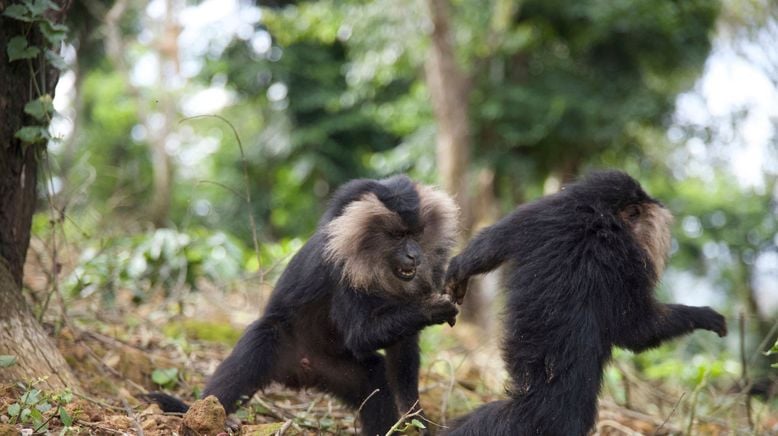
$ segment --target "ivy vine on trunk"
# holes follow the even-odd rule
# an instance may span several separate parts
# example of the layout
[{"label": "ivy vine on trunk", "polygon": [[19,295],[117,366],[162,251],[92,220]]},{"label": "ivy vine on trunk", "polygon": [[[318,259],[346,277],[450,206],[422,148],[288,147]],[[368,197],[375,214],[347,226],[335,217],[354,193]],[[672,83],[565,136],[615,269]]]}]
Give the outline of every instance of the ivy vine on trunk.
[{"label": "ivy vine on trunk", "polygon": [[67,386],[77,388],[77,383],[65,361],[35,318],[26,303],[21,290],[23,268],[30,237],[31,222],[37,199],[36,189],[39,160],[49,138],[48,127],[53,110],[52,101],[53,90],[64,62],[58,54],[59,48],[66,35],[66,27],[61,24],[67,12],[68,0],[27,0],[12,3],[5,0],[0,0],[0,73],[0,355],[4,364],[0,369],[0,383],[20,382],[37,382],[39,387],[60,388]]}]

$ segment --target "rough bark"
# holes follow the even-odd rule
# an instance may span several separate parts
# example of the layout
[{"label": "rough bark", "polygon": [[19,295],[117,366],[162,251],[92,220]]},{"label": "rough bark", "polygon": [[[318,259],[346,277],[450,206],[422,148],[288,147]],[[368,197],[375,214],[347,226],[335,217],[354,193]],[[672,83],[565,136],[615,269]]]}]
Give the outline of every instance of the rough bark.
[{"label": "rough bark", "polygon": [[[35,122],[24,115],[24,105],[35,97],[30,65],[24,61],[9,62],[5,48],[13,36],[24,34],[24,30],[20,23],[7,17],[0,16],[0,81],[0,354],[8,354],[16,356],[18,363],[8,368],[0,369],[0,382],[15,381],[27,381],[40,377],[48,377],[43,385],[55,388],[67,385],[76,387],[76,382],[60,353],[51,342],[28,308],[21,291],[23,267],[29,243],[32,218],[36,203],[36,189],[38,160],[34,147],[25,147],[14,135],[20,127]],[[52,94],[57,78],[56,70],[49,69],[38,77],[38,86]],[[36,44],[41,44],[35,32],[30,32],[28,37]],[[65,16],[63,11],[49,18],[59,22]],[[0,0],[0,10],[4,10],[10,2]],[[66,0],[59,0],[58,5],[65,6]]]},{"label": "rough bark", "polygon": [[50,340],[27,306],[19,287],[5,260],[0,257],[0,355],[11,355],[17,357],[17,362],[10,367],[0,369],[0,383],[30,382],[42,377],[46,378],[42,385],[52,389],[59,389],[65,387],[77,388],[78,384],[60,353]]},{"label": "rough bark", "polygon": [[[18,62],[9,63],[5,48],[11,38],[22,32],[22,28],[10,19],[0,16],[0,103],[0,256],[6,260],[12,277],[17,286],[21,285],[22,271],[30,236],[30,225],[36,199],[35,193],[37,172],[37,161],[33,152],[24,153],[19,140],[14,138],[15,132],[24,124],[24,104],[32,99],[29,68],[25,62]],[[4,10],[7,2],[0,0],[0,10]]]}]

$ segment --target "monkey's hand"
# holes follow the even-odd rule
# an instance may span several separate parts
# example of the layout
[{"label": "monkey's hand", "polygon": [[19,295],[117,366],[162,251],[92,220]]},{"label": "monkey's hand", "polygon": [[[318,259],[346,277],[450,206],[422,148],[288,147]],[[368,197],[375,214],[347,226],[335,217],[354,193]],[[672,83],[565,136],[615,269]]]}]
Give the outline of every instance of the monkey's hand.
[{"label": "monkey's hand", "polygon": [[446,322],[453,327],[455,324],[458,311],[457,307],[452,301],[450,296],[445,294],[433,294],[425,302],[426,313],[430,323],[430,325],[439,324]]},{"label": "monkey's hand", "polygon": [[469,281],[469,277],[464,277],[459,266],[458,258],[456,256],[451,262],[447,270],[444,287],[444,293],[450,296],[456,303],[461,305],[468,289]]},{"label": "monkey's hand", "polygon": [[464,280],[466,281],[455,283],[449,283],[445,284],[444,289],[444,294],[450,296],[453,301],[460,305],[462,304],[468,288],[469,284],[469,280]]},{"label": "monkey's hand", "polygon": [[706,306],[707,307],[700,307],[697,315],[695,318],[695,327],[698,328],[708,330],[717,333],[719,337],[723,337],[727,335],[727,331],[726,318],[711,308]]}]

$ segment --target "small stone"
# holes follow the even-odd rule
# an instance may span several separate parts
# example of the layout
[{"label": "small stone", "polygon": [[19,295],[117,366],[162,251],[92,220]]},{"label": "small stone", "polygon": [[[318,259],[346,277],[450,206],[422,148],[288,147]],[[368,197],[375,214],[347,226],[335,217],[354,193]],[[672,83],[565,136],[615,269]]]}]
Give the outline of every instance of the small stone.
[{"label": "small stone", "polygon": [[226,412],[215,396],[209,396],[204,399],[195,401],[184,416],[179,429],[180,432],[185,435],[217,435],[224,431],[226,423]]}]

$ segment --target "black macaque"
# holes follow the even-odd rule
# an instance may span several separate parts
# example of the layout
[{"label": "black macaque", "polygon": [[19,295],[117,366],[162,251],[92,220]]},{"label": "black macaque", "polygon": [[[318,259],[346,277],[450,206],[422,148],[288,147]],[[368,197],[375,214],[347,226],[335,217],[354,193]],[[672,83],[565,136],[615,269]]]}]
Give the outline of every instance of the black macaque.
[{"label": "black macaque", "polygon": [[664,268],[670,245],[671,214],[662,204],[647,195],[636,181],[621,171],[596,172],[554,194],[521,206],[494,225],[479,233],[451,263],[447,272],[445,289],[461,304],[469,277],[506,265],[505,337],[502,352],[510,379],[507,400],[490,403],[453,422],[447,433],[451,435],[539,435],[570,436],[587,435],[594,425],[603,369],[610,358],[612,347],[617,346],[638,352],[698,329],[710,330],[723,337],[727,332],[725,319],[711,308],[659,303],[654,297],[653,290]]},{"label": "black macaque", "polygon": [[[341,187],[334,195],[315,233],[292,259],[278,281],[263,316],[248,327],[231,353],[218,367],[202,393],[203,397],[214,394],[230,414],[240,403],[274,381],[292,388],[313,387],[333,394],[351,407],[359,408],[363,435],[385,434],[401,415],[418,406],[419,332],[427,326],[447,322],[453,326],[458,310],[450,297],[442,292],[446,263],[457,236],[457,207],[447,195],[428,186],[415,183],[404,175],[382,180],[354,180]],[[166,394],[154,393],[147,396],[168,411],[187,411],[188,405]],[[376,352],[385,349],[385,357]]]}]

